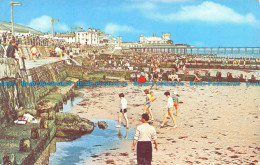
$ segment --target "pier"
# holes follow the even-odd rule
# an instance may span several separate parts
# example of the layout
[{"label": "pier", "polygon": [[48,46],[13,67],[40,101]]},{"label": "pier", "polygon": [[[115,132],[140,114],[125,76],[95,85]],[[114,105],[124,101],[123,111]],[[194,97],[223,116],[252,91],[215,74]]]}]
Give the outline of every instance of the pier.
[{"label": "pier", "polygon": [[208,54],[212,55],[217,54],[215,55],[231,56],[235,55],[244,56],[249,56],[247,57],[254,56],[259,56],[260,58],[260,47],[194,47],[186,45],[150,45],[148,46],[138,47],[134,47],[130,48],[131,50],[139,52],[153,52],[158,53],[163,52],[168,53],[181,54],[185,55],[187,54],[191,55]]}]

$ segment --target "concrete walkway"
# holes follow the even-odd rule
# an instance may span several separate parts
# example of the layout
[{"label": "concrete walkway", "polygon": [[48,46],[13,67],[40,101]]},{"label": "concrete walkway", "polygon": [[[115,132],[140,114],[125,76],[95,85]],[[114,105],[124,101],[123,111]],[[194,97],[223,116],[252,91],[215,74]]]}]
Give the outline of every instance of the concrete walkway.
[{"label": "concrete walkway", "polygon": [[47,64],[59,61],[62,60],[58,57],[46,57],[48,58],[38,59],[34,62],[33,60],[25,60],[26,69],[28,69],[36,67]]}]

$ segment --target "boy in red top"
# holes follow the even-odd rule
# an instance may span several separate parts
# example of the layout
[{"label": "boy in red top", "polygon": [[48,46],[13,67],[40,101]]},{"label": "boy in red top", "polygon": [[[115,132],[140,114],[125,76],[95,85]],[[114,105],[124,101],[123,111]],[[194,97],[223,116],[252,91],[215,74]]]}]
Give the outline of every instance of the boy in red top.
[{"label": "boy in red top", "polygon": [[144,73],[142,71],[139,78],[137,81],[139,83],[144,83],[146,80],[144,76]]}]

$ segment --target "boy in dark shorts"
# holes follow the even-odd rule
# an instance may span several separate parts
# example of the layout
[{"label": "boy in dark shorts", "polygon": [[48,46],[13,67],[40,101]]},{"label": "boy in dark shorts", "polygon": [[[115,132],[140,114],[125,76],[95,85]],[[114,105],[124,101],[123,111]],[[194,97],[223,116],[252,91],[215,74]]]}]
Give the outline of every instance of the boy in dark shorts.
[{"label": "boy in dark shorts", "polygon": [[118,125],[115,127],[120,128],[121,126],[121,121],[122,115],[124,116],[126,123],[126,127],[128,130],[128,125],[127,110],[127,100],[125,98],[123,93],[120,93],[119,95],[121,102],[121,107],[118,117]]}]

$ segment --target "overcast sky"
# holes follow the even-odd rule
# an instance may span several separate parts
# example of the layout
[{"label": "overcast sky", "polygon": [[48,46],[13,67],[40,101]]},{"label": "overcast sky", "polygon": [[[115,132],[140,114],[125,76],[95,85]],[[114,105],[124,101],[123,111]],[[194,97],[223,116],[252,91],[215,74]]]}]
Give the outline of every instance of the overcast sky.
[{"label": "overcast sky", "polygon": [[[258,0],[210,0],[206,1],[200,0],[14,0],[23,3],[23,6],[14,6],[14,23],[26,25],[42,32],[51,32],[51,18],[59,19],[59,22],[55,22],[54,31],[61,32],[71,31],[71,27],[76,26],[80,26],[87,30],[87,28],[96,28],[116,36],[122,36],[124,42],[134,42],[138,40],[141,33],[145,36],[152,36],[154,32],[157,36],[161,36],[162,32],[170,32],[172,40],[176,43],[190,44],[196,46],[260,46],[260,9]],[[10,22],[11,18],[10,0],[0,0],[0,20]]]}]

